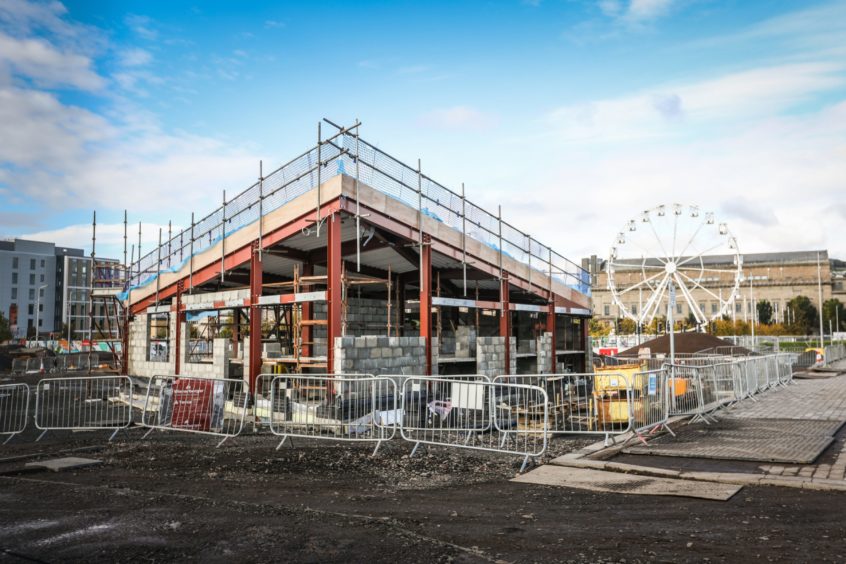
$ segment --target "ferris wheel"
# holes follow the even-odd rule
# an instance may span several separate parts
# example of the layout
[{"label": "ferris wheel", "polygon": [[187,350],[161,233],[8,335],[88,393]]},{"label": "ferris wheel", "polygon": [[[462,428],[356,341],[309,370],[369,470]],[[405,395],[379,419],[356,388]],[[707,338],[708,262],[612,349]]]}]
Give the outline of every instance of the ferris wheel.
[{"label": "ferris wheel", "polygon": [[700,326],[729,313],[739,291],[742,275],[742,260],[736,239],[725,223],[718,222],[712,212],[701,212],[696,205],[671,204],[658,206],[644,211],[637,217],[628,220],[610,249],[607,267],[608,288],[621,313],[642,326],[651,323],[655,317],[667,313],[667,304],[684,304]]}]

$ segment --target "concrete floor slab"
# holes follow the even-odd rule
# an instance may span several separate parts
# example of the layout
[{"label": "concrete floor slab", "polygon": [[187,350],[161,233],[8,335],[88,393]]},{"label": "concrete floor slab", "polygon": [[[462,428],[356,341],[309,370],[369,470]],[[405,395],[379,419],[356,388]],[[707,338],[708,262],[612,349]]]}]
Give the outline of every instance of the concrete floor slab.
[{"label": "concrete floor slab", "polygon": [[701,482],[655,477],[650,477],[589,469],[546,465],[512,479],[516,482],[566,487],[599,492],[606,492],[639,495],[652,495],[686,497],[725,501],[741,490],[743,486],[711,482]]},{"label": "concrete floor slab", "polygon": [[64,470],[72,470],[80,468],[102,464],[101,460],[76,457],[63,457],[65,458],[51,459],[27,463],[25,467],[34,468],[43,468],[57,472]]}]

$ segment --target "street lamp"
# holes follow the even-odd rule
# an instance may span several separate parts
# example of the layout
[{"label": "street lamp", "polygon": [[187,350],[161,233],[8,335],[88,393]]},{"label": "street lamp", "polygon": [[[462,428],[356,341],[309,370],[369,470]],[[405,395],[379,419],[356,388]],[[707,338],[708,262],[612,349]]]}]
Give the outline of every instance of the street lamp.
[{"label": "street lamp", "polygon": [[35,346],[38,347],[39,338],[40,308],[40,296],[43,289],[47,288],[47,283],[38,287],[36,298],[36,312],[35,327],[36,331],[35,338]]}]

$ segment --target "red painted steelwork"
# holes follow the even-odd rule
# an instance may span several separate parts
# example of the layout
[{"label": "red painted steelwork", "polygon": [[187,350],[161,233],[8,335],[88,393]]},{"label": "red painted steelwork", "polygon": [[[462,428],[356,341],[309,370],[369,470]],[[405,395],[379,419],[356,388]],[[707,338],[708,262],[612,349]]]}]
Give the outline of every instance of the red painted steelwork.
[{"label": "red painted steelwork", "polygon": [[[313,211],[299,217],[289,223],[269,232],[263,236],[262,241],[263,248],[268,248],[283,240],[300,233],[302,229],[313,225],[317,213]],[[247,263],[251,260],[251,243],[227,254],[224,261],[224,270],[230,270]],[[220,258],[193,273],[193,288],[219,276],[221,271]],[[130,305],[130,313],[135,314],[144,312],[151,305],[155,303],[155,295],[151,295]],[[321,217],[325,217],[338,211],[340,207],[339,199],[335,199],[321,207]],[[176,294],[176,282],[158,290],[159,301],[171,297]],[[185,290],[191,289],[187,276],[182,279],[185,280]]]},{"label": "red painted steelwork", "polygon": [[262,363],[261,356],[262,352],[261,309],[259,302],[262,292],[262,260],[258,241],[254,241],[251,246],[250,277],[250,295],[251,301],[249,322],[250,330],[250,337],[249,358],[250,362],[249,379],[249,393],[254,393],[256,389],[256,381],[261,371]]},{"label": "red painted steelwork", "polygon": [[182,295],[184,288],[184,280],[179,280],[177,284],[175,302],[176,330],[175,339],[174,354],[175,366],[174,371],[175,375],[180,375],[181,365],[181,339],[182,327],[185,315],[182,305]]},{"label": "red painted steelwork", "polygon": [[[367,222],[412,241],[417,238],[417,231],[415,227],[411,227],[361,203],[361,210],[367,210]],[[528,280],[515,276],[511,280],[511,284],[545,299],[550,299],[550,294],[548,288],[544,288],[534,283],[529,284]],[[431,245],[434,250],[454,260],[461,261],[463,256],[462,249],[448,244],[437,239],[433,239]],[[498,264],[487,262],[473,254],[473,267],[494,277],[499,276],[499,268]],[[350,213],[355,213],[355,200],[345,199],[341,201],[341,209]]]},{"label": "red painted steelwork", "polygon": [[332,373],[334,369],[334,348],[335,338],[341,336],[342,326],[342,263],[343,259],[341,249],[341,219],[340,214],[333,214],[327,219],[324,227],[327,233],[327,368],[327,372]]},{"label": "red painted steelwork", "polygon": [[431,312],[432,303],[431,296],[432,292],[431,273],[431,237],[427,234],[423,234],[423,244],[421,249],[422,267],[420,274],[420,297],[419,316],[420,336],[425,339],[425,353],[426,375],[432,375],[432,325],[431,321],[432,317]]},{"label": "red painted steelwork", "polygon": [[500,336],[505,337],[504,348],[505,365],[504,370],[504,374],[511,374],[511,349],[510,345],[511,327],[511,320],[512,314],[510,310],[509,281],[508,273],[504,271],[503,276],[500,282],[500,297],[502,305],[500,312]]}]

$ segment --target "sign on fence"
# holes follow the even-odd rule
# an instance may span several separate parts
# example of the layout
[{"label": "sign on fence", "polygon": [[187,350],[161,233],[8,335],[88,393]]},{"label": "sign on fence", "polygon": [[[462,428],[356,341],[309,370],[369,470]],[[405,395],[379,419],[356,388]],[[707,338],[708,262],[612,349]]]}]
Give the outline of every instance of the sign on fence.
[{"label": "sign on fence", "polygon": [[169,430],[204,434],[222,437],[217,446],[221,445],[229,438],[239,435],[243,429],[250,395],[244,391],[244,380],[216,379],[176,376],[157,376],[150,379],[145,397],[141,421],[141,425],[151,429],[144,435],[144,439],[154,430]]}]

